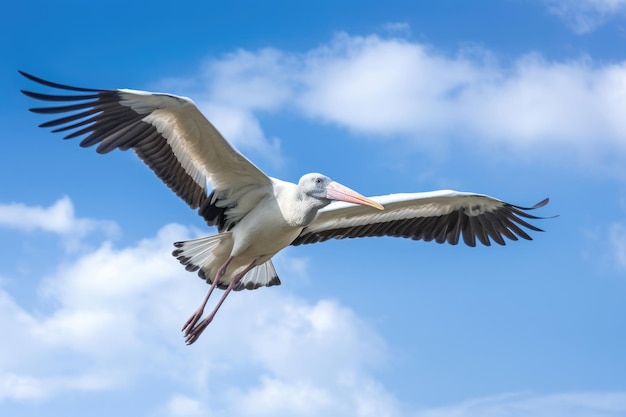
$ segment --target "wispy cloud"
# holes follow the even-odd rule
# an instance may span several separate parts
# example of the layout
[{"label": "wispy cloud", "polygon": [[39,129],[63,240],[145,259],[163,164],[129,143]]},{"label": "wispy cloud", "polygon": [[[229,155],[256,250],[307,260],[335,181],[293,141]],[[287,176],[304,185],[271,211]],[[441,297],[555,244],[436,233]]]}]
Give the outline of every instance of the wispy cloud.
[{"label": "wispy cloud", "polygon": [[210,415],[208,411],[205,408],[201,401],[184,395],[174,394],[169,400],[167,404],[165,414],[174,417],[184,417],[203,416]]},{"label": "wispy cloud", "polygon": [[542,417],[618,417],[626,412],[626,392],[573,392],[571,393],[560,393],[545,395],[536,395],[529,393],[521,393],[505,394],[493,397],[475,399],[454,405],[424,410],[417,413],[414,417],[524,417],[529,416]]},{"label": "wispy cloud", "polygon": [[626,270],[626,224],[622,223],[614,223],[609,226],[609,241],[612,257],[617,266],[621,268]]},{"label": "wispy cloud", "polygon": [[565,0],[545,0],[549,11],[564,20],[576,33],[583,34],[588,33],[593,31],[616,15],[626,15],[626,0],[579,0],[575,1]]},{"label": "wispy cloud", "polygon": [[617,218],[597,225],[584,231],[585,243],[585,247],[581,252],[587,262],[600,266],[609,270],[621,270],[626,271],[626,219],[622,218]]}]

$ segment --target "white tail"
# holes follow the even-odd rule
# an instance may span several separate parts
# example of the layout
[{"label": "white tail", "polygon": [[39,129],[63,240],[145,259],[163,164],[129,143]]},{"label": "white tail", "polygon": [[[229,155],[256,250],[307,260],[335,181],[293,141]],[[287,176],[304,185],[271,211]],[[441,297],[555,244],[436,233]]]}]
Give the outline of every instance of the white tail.
[{"label": "white tail", "polygon": [[245,289],[252,290],[264,286],[269,286],[280,285],[281,282],[277,275],[276,271],[271,260],[268,260],[267,262],[254,268],[245,275],[240,281],[238,286],[233,289],[237,291]]},{"label": "white tail", "polygon": [[[209,283],[212,283],[212,277],[206,275],[203,267],[211,262],[214,256],[213,252],[225,236],[230,234],[230,232],[219,234],[186,241],[177,242],[173,244],[177,249],[172,253],[188,271],[198,271],[198,275]],[[271,260],[252,269],[241,279],[238,285],[232,289],[238,291],[245,289],[253,290],[263,286],[272,286],[281,284]],[[227,285],[219,281],[217,287],[221,289],[226,289]]]},{"label": "white tail", "polygon": [[191,240],[173,243],[177,249],[173,251],[172,255],[176,257],[181,264],[185,265],[185,269],[189,271],[196,271],[209,263],[214,256],[213,251],[219,244],[224,235],[225,234],[219,234],[217,235],[209,236]]}]

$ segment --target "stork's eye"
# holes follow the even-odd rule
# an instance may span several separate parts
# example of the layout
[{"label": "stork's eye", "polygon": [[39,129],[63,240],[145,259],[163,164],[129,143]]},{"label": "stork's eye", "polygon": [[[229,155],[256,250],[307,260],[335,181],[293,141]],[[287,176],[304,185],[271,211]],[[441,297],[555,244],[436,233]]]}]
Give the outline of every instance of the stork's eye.
[{"label": "stork's eye", "polygon": [[321,184],[323,182],[321,178],[317,177],[315,180],[316,185],[317,184]]}]

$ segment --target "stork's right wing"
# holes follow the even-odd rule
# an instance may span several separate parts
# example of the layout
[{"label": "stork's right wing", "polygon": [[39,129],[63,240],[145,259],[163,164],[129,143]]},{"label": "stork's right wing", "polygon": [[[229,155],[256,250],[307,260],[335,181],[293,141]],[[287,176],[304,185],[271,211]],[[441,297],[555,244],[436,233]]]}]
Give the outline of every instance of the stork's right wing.
[{"label": "stork's right wing", "polygon": [[[38,100],[65,103],[61,106],[32,108],[35,113],[65,115],[43,123],[40,127],[54,127],[53,132],[67,131],[66,139],[87,135],[80,144],[83,148],[97,145],[96,152],[107,153],[117,148],[123,150],[133,149],[137,154],[155,173],[167,185],[193,209],[200,207],[200,212],[210,224],[226,223],[224,210],[237,204],[249,191],[270,190],[271,179],[229,144],[208,120],[202,114],[192,100],[174,95],[123,89],[106,90],[75,87],[50,82],[20,71],[23,76],[44,86],[58,90],[78,92],[79,94],[62,95],[23,91],[25,95]],[[207,183],[214,190],[213,199],[207,199]],[[228,219],[232,224],[239,219]]]}]

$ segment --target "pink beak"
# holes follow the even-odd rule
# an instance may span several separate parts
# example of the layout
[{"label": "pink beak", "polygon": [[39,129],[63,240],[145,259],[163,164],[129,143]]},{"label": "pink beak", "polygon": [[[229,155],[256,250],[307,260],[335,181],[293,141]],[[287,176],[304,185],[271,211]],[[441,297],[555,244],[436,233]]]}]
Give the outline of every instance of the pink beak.
[{"label": "pink beak", "polygon": [[333,200],[348,202],[372,207],[380,210],[384,210],[383,206],[377,202],[364,196],[349,188],[332,180],[327,187],[327,198]]}]

